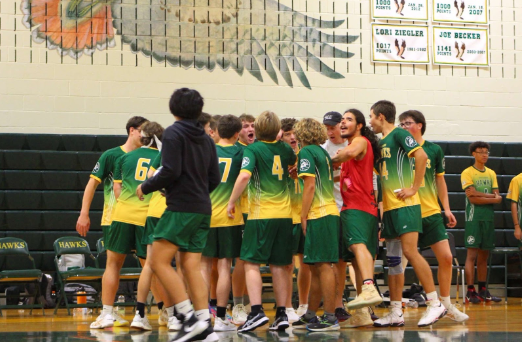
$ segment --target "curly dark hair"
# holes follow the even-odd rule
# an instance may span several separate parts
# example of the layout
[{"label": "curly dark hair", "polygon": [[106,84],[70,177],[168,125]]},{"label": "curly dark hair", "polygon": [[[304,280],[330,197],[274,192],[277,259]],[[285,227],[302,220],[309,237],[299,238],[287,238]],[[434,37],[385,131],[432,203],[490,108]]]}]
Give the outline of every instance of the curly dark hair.
[{"label": "curly dark hair", "polygon": [[471,143],[469,147],[470,154],[471,154],[477,150],[479,148],[486,148],[489,152],[490,148],[490,144],[486,142],[482,141],[477,141],[472,143]]},{"label": "curly dark hair", "polygon": [[379,144],[379,139],[373,131],[366,125],[366,121],[364,116],[362,112],[357,109],[349,109],[344,112],[353,114],[356,120],[356,125],[362,124],[361,135],[368,139],[371,145],[374,157],[374,162],[380,159],[381,155],[381,148]]}]

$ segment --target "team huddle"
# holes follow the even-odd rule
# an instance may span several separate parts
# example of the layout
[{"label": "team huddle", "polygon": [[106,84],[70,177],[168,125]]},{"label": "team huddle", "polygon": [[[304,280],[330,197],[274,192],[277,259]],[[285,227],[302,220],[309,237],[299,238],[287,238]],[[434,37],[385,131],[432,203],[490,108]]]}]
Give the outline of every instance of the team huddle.
[{"label": "team huddle", "polygon": [[[127,254],[135,251],[143,266],[138,285],[136,314],[129,326],[141,329],[152,330],[144,309],[150,289],[160,309],[158,323],[178,332],[172,341],[218,341],[217,331],[249,332],[269,323],[262,306],[262,288],[261,265],[270,265],[277,310],[269,330],[283,331],[288,328],[327,331],[367,326],[386,327],[403,326],[402,296],[405,263],[410,262],[427,294],[427,309],[418,323],[419,327],[432,325],[445,316],[459,323],[470,318],[450,303],[452,260],[443,214],[450,228],[457,224],[451,212],[444,175],[444,156],[440,147],[422,139],[427,124],[422,113],[413,110],[402,113],[397,128],[395,105],[388,101],[379,101],[371,107],[368,127],[364,116],[358,109],[349,109],[344,114],[328,112],[322,122],[312,119],[279,119],[275,113],[267,111],[257,116],[211,116],[203,112],[203,99],[197,91],[183,88],[175,91],[168,105],[176,121],[166,129],[141,117],[132,117],[127,124],[128,140],[124,145],[104,152],[94,169],[86,189],[77,229],[84,237],[89,229],[89,209],[96,186],[103,182],[105,199],[102,226],[108,257],[102,284],[103,311],[90,328],[97,329],[130,324],[112,310],[119,282],[119,272]],[[494,172],[482,165],[485,171],[476,175],[470,169],[464,176],[469,182],[463,185],[470,201],[466,219],[466,236],[471,236],[465,275],[474,271],[474,263],[490,249],[488,214],[481,208],[501,198],[492,181],[489,189],[478,188],[476,178]],[[374,284],[374,261],[378,251],[379,221],[383,223],[380,237],[386,239],[390,309],[385,317],[377,318],[371,308],[383,301]],[[344,307],[342,298],[348,261],[353,267],[357,297]],[[439,263],[438,276],[441,296],[437,293],[429,265],[419,252],[417,247],[433,249]],[[468,287],[468,301],[493,298],[482,284],[482,271],[478,271],[480,294],[474,294],[474,286]],[[297,313],[292,307],[292,278],[296,259],[300,264],[297,278],[299,301]],[[231,317],[226,311],[231,290],[235,301]],[[478,144],[472,152],[479,155],[490,147]],[[324,315],[316,316],[322,301]],[[171,265],[173,258],[176,262],[176,271]]]}]

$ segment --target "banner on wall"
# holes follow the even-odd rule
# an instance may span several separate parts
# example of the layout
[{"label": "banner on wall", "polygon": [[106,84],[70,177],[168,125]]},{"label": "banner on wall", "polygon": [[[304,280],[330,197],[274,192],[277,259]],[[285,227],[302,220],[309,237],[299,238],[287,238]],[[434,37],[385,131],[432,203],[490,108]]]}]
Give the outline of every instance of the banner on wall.
[{"label": "banner on wall", "polygon": [[418,21],[428,21],[428,0],[371,0],[371,11],[372,19],[376,20],[383,19],[394,19]]},{"label": "banner on wall", "polygon": [[429,64],[429,48],[428,27],[419,25],[400,25],[378,24],[373,23],[372,26],[372,62],[415,64]]},{"label": "banner on wall", "polygon": [[466,23],[487,24],[488,22],[488,10],[487,6],[488,0],[432,0],[433,6],[433,21],[438,22]]},{"label": "banner on wall", "polygon": [[433,56],[434,64],[443,65],[487,66],[489,66],[488,28],[469,28],[447,27],[437,26],[433,28]]}]

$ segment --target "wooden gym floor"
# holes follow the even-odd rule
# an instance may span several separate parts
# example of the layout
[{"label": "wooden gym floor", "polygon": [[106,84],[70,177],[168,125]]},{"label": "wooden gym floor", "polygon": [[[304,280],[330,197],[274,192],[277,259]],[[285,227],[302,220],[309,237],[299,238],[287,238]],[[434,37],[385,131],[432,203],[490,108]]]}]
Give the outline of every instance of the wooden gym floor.
[{"label": "wooden gym floor", "polygon": [[[343,329],[339,332],[323,333],[311,333],[304,331],[293,331],[289,329],[283,333],[267,332],[268,325],[261,330],[252,333],[239,335],[234,332],[226,333],[219,333],[220,341],[235,342],[253,342],[272,341],[276,342],[307,341],[343,341],[364,342],[368,341],[411,342],[421,341],[428,342],[458,342],[468,341],[472,342],[491,341],[497,342],[522,341],[522,300],[518,298],[510,298],[506,306],[504,302],[489,304],[467,305],[462,308],[471,318],[465,323],[456,323],[446,318],[441,320],[430,328],[417,328],[417,323],[425,309],[405,308],[406,325],[402,328],[371,328]],[[155,308],[149,316],[154,331],[144,332],[127,328],[110,328],[103,330],[90,330],[89,325],[97,316],[89,315],[68,316],[66,310],[60,310],[56,316],[52,316],[52,310],[47,310],[45,317],[40,310],[34,310],[31,316],[28,310],[3,310],[3,317],[0,317],[0,342],[12,342],[31,341],[40,342],[61,341],[65,342],[88,341],[124,341],[143,342],[170,341],[176,333],[170,333],[164,328],[159,328],[157,324],[157,310]],[[125,318],[131,321],[135,312],[127,307]],[[384,315],[387,311],[379,308],[375,310],[378,316]],[[275,311],[267,309],[267,313],[272,320]]]}]

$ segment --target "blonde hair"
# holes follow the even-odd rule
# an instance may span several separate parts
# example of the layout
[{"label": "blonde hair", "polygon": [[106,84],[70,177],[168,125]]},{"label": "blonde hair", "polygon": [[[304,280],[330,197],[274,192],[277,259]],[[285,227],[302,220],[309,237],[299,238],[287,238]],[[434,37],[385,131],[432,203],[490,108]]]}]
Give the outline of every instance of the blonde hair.
[{"label": "blonde hair", "polygon": [[265,111],[258,116],[254,123],[256,137],[260,140],[268,141],[272,141],[276,140],[276,139],[281,127],[281,123],[279,119],[276,114],[270,111]]},{"label": "blonde hair", "polygon": [[314,119],[309,118],[305,118],[297,122],[294,126],[294,132],[298,141],[302,144],[309,145],[318,145],[322,144],[327,140],[327,136],[326,129],[321,123]]}]

